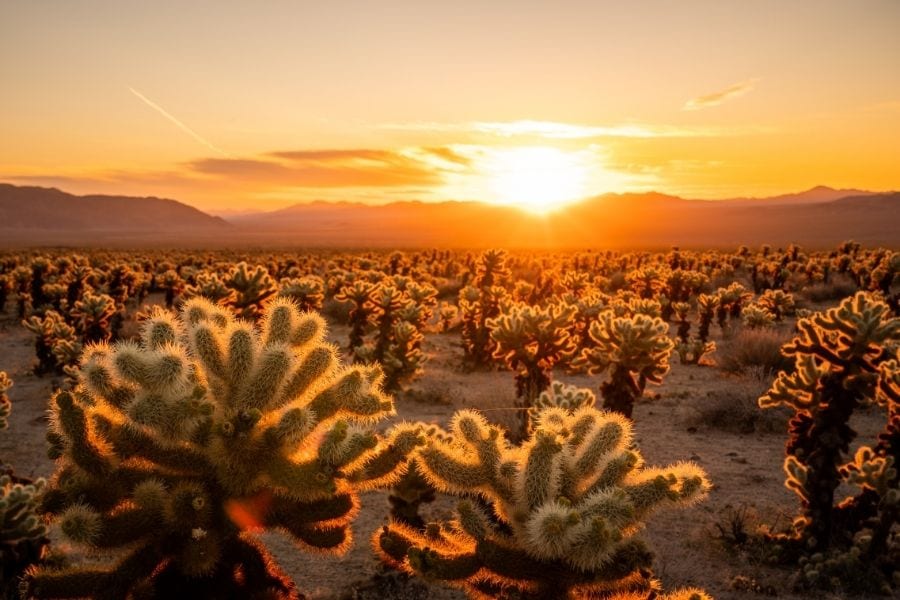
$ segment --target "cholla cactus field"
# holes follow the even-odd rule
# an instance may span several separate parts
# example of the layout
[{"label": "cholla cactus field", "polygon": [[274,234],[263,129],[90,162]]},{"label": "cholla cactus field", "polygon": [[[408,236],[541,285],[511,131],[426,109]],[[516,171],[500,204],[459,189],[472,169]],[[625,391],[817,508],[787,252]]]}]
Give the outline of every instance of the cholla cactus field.
[{"label": "cholla cactus field", "polygon": [[6,251],[0,255],[0,429],[2,541],[6,594],[28,598],[406,598],[748,599],[777,590],[790,599],[889,596],[900,591],[900,437],[900,330],[898,254],[849,242],[831,251],[794,247],[700,251],[676,248],[662,252],[379,251]]}]

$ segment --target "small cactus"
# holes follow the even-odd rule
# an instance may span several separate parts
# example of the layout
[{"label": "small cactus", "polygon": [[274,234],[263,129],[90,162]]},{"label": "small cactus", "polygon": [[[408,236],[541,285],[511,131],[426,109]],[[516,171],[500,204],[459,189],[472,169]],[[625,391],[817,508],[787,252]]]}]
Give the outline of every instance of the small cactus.
[{"label": "small cactus", "polygon": [[584,349],[576,364],[593,374],[611,370],[610,378],[600,386],[605,409],[618,412],[631,419],[634,403],[643,393],[647,383],[660,384],[663,377],[669,370],[668,360],[675,344],[667,336],[668,327],[660,318],[637,314],[631,317],[617,316],[611,310],[600,314],[599,318],[590,325],[589,333],[596,346]]},{"label": "small cactus", "polygon": [[494,357],[503,361],[516,372],[517,407],[520,411],[520,429],[516,434],[520,439],[526,437],[530,428],[529,421],[530,409],[536,398],[550,386],[553,367],[575,351],[575,342],[567,331],[576,310],[572,305],[551,305],[544,308],[519,304],[511,307],[494,319],[488,320],[487,324],[491,331],[491,336],[496,346]]}]

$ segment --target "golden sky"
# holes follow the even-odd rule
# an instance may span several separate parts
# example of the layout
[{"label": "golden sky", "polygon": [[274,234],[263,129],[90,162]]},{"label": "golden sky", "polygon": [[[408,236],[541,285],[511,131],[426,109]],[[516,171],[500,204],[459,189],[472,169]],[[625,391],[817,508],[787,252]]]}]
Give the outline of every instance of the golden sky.
[{"label": "golden sky", "polygon": [[621,2],[431,1],[268,1],[2,0],[0,10],[0,182],[56,186],[71,192],[167,196],[216,212],[279,208],[300,201],[478,200],[519,204],[538,209],[604,192],[655,190],[698,198],[777,194],[822,185],[880,190],[900,189],[900,5],[897,0],[701,0]]}]

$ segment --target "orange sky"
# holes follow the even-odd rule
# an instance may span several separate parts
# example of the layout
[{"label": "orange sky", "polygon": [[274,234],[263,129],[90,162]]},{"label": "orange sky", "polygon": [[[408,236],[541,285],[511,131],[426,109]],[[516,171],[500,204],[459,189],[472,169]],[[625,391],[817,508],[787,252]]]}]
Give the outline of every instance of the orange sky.
[{"label": "orange sky", "polygon": [[252,2],[234,1],[150,2],[6,0],[0,8],[0,181],[56,186],[68,191],[168,196],[217,212],[275,208],[307,200],[485,200],[543,207],[606,191],[655,190],[703,198],[783,193],[821,185],[900,190],[900,3],[895,0],[812,0],[589,2],[424,2],[418,1]]}]

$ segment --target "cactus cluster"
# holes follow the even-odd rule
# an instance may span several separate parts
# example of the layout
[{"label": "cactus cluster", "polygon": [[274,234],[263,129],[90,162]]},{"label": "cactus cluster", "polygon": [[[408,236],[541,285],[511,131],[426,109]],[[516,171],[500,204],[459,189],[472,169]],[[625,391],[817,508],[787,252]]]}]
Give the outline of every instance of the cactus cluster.
[{"label": "cactus cluster", "polygon": [[690,462],[662,468],[647,468],[632,443],[631,423],[619,415],[584,407],[572,411],[553,407],[540,412],[532,434],[519,446],[511,446],[501,430],[473,411],[460,411],[452,420],[449,440],[432,440],[417,452],[416,461],[425,478],[441,492],[462,497],[454,520],[428,524],[423,531],[394,520],[375,535],[373,542],[386,564],[426,579],[462,588],[473,598],[507,597],[512,590],[521,598],[649,598],[657,592],[657,582],[649,575],[652,553],[636,535],[644,520],[657,508],[690,504],[703,498],[710,486],[703,471]]},{"label": "cactus cluster", "polygon": [[324,324],[318,316],[300,313],[289,301],[276,300],[263,312],[259,328],[234,318],[229,311],[198,298],[186,303],[178,317],[159,310],[144,322],[140,342],[90,346],[85,352],[76,389],[57,393],[52,401],[51,450],[59,465],[43,500],[43,508],[58,519],[63,533],[72,541],[99,550],[122,550],[122,556],[113,565],[64,569],[38,568],[30,572],[24,585],[28,598],[226,597],[295,598],[295,591],[251,532],[271,528],[285,530],[303,550],[338,554],[347,547],[359,491],[395,480],[407,454],[422,440],[415,426],[400,426],[382,438],[369,427],[392,412],[392,402],[380,390],[380,373],[367,367],[340,368],[333,347],[324,343]]}]

